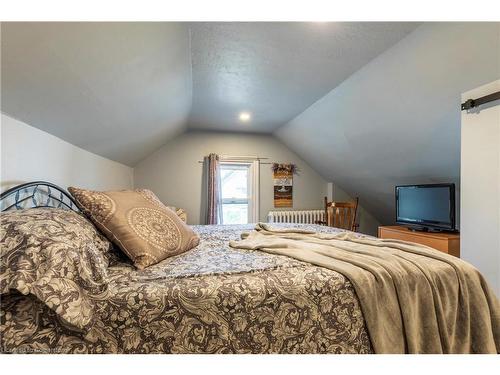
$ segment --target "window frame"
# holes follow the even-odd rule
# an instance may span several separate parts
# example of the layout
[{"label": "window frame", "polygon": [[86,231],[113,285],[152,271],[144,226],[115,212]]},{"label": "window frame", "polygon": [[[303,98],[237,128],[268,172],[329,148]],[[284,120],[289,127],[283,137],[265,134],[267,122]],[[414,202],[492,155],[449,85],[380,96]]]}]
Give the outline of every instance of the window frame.
[{"label": "window frame", "polygon": [[[241,199],[240,203],[238,199],[233,199],[229,202],[224,202],[222,195],[222,183],[221,186],[221,213],[223,204],[248,204],[248,223],[257,223],[259,220],[260,196],[259,198],[260,183],[259,179],[260,173],[260,167],[258,158],[244,157],[220,157],[219,166],[222,169],[224,165],[240,165],[248,167],[247,186],[247,199]],[[224,218],[222,216],[222,222],[224,222]]]}]

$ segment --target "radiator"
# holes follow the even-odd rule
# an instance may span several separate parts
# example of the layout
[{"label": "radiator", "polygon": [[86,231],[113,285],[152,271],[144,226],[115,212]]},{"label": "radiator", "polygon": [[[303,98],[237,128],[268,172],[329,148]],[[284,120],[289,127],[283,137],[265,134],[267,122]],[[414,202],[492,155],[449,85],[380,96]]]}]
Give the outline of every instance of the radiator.
[{"label": "radiator", "polygon": [[323,210],[290,210],[286,211],[269,211],[267,219],[268,223],[294,223],[313,224],[317,221],[324,221],[325,211]]}]

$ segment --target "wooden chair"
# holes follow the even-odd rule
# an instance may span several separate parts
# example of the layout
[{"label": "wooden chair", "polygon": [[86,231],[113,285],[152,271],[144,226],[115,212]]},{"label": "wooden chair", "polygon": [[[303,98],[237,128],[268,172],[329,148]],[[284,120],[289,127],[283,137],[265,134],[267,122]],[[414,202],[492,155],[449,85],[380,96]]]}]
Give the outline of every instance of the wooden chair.
[{"label": "wooden chair", "polygon": [[353,202],[328,202],[327,197],[324,198],[325,208],[325,221],[319,221],[316,223],[332,227],[353,231],[357,231],[358,225],[356,222],[356,218],[359,198],[358,200],[357,196]]}]

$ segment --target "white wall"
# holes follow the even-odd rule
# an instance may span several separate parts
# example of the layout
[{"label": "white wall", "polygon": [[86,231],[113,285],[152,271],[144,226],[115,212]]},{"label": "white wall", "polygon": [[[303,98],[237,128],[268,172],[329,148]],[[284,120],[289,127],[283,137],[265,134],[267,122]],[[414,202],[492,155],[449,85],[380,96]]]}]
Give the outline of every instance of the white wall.
[{"label": "white wall", "polygon": [[[327,181],[284,145],[275,138],[268,135],[194,131],[183,134],[171,141],[134,167],[134,178],[136,187],[150,188],[167,204],[184,208],[188,214],[188,222],[192,224],[205,223],[205,192],[203,188],[203,164],[198,162],[206,155],[212,152],[223,155],[238,156],[256,156],[268,159],[261,162],[288,162],[295,163],[300,171],[298,175],[294,175],[293,188],[293,209],[323,209],[323,197],[327,195]],[[269,210],[276,210],[273,205],[273,187],[271,166],[267,164],[260,164],[260,220],[266,221]],[[365,214],[364,225],[361,229],[377,227],[366,222],[367,214]]]},{"label": "white wall", "polygon": [[99,190],[124,189],[133,187],[133,169],[124,165],[86,151],[54,136],[8,116],[1,114],[1,182],[0,186],[1,192],[20,183],[38,180],[45,180],[66,188],[70,185]]},{"label": "white wall", "polygon": [[[289,162],[297,164],[301,174],[294,176],[293,209],[318,209],[322,207],[322,200],[326,193],[326,181],[299,158],[273,137],[266,135],[202,132],[195,131],[183,134],[169,142],[137,165],[134,170],[136,187],[143,187],[152,189],[159,197],[163,201],[171,205],[184,208],[188,214],[188,220],[190,224],[205,223],[203,177],[203,164],[198,162],[210,153],[233,156],[254,156],[270,158],[261,162]],[[265,220],[269,211],[274,210],[273,203],[273,191],[271,166],[267,164],[260,164],[260,220]]]},{"label": "white wall", "polygon": [[[496,101],[482,106],[478,110],[462,111],[461,124],[461,258],[471,263],[479,269],[493,287],[497,295],[500,296],[500,102]],[[462,101],[477,98],[500,90],[500,80],[467,92],[462,95]]]}]

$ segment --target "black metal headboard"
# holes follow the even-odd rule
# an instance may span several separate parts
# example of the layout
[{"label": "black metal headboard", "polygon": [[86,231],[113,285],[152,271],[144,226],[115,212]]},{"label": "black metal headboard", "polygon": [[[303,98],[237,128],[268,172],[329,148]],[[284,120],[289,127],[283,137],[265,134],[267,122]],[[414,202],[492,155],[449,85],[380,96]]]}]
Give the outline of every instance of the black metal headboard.
[{"label": "black metal headboard", "polygon": [[35,181],[16,186],[0,194],[0,212],[17,209],[23,209],[41,207],[49,207],[67,209],[79,212],[76,202],[67,191],[54,184],[43,181]]}]

